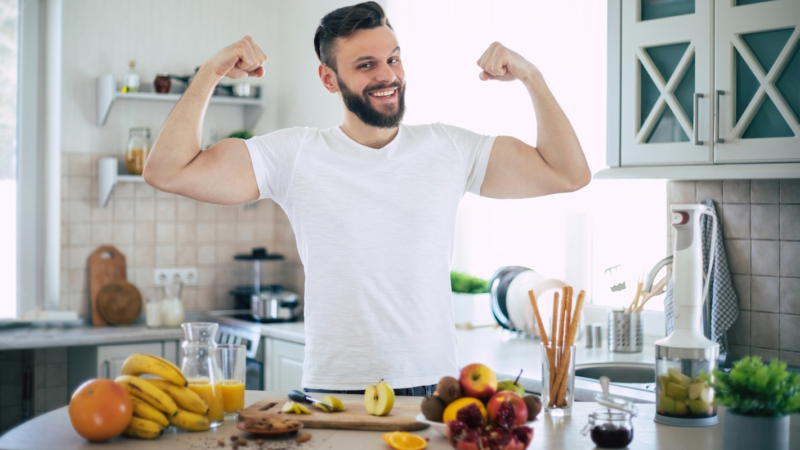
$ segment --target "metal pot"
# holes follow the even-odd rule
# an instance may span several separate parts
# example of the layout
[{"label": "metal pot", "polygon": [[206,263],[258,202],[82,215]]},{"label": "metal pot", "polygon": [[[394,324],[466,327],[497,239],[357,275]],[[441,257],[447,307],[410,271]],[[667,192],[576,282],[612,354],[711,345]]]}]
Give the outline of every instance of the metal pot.
[{"label": "metal pot", "polygon": [[277,292],[266,292],[256,293],[251,296],[251,313],[256,320],[265,320],[284,319],[288,321],[294,319],[295,310],[299,305],[296,294],[288,291],[281,291]]}]

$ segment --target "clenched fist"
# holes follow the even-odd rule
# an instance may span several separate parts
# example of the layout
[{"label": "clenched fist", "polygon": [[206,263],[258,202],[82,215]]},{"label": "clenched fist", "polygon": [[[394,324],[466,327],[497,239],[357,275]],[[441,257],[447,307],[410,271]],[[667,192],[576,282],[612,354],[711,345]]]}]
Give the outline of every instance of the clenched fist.
[{"label": "clenched fist", "polygon": [[477,62],[482,71],[478,76],[482,81],[491,80],[510,81],[517,79],[523,80],[539,70],[534,65],[526,60],[517,53],[505,47],[498,42],[494,42],[488,48]]},{"label": "clenched fist", "polygon": [[264,70],[262,66],[266,61],[267,57],[250,36],[245,36],[243,39],[227,47],[209,59],[206,64],[210,66],[219,77],[228,77],[234,79],[250,77],[260,77],[264,75]]}]

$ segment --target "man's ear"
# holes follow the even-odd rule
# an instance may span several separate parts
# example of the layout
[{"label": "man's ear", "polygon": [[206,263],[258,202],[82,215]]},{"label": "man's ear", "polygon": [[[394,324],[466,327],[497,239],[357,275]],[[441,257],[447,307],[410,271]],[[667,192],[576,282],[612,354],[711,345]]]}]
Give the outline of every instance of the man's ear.
[{"label": "man's ear", "polygon": [[319,76],[322,82],[324,87],[331,93],[335,93],[339,91],[335,73],[331,68],[323,64],[319,64]]}]

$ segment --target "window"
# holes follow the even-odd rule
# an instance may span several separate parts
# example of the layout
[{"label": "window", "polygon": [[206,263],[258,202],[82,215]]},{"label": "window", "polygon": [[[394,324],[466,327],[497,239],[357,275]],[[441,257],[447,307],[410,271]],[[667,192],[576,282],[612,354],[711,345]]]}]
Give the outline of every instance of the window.
[{"label": "window", "polygon": [[17,259],[17,165],[18,161],[17,144],[18,65],[19,7],[18,0],[0,0],[0,250],[0,319],[16,317]]},{"label": "window", "polygon": [[[536,144],[536,119],[527,90],[518,82],[479,81],[477,60],[491,43],[497,40],[535,64],[545,76],[546,83],[574,126],[593,173],[605,166],[606,104],[606,2],[582,2],[578,9],[573,2],[521,2],[517,0],[498,0],[491,3],[475,0],[430,2],[426,0],[389,1],[388,14],[399,38],[408,89],[406,124],[444,122],[487,134],[515,136],[531,144]],[[598,180],[576,193],[522,200],[491,200],[467,194],[460,206],[452,268],[488,278],[501,266],[523,265],[549,277],[566,278],[568,228],[576,222],[587,223],[583,230],[590,236],[585,254],[577,258],[590,259],[589,290],[593,303],[618,306],[631,302],[638,272],[651,267],[667,253],[666,182],[662,180]],[[612,294],[605,269],[619,264],[628,289]],[[662,309],[659,297],[648,303],[648,309]]]}]

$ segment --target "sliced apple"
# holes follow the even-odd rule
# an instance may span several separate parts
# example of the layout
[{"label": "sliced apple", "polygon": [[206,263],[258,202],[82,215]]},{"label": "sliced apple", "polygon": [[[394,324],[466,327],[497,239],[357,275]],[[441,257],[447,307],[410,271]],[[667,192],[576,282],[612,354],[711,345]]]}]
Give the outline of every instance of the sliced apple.
[{"label": "sliced apple", "polygon": [[342,402],[341,400],[336,397],[328,395],[328,396],[323,397],[322,401],[328,404],[332,405],[333,411],[345,411],[345,407]]},{"label": "sliced apple", "polygon": [[687,415],[689,411],[689,407],[683,402],[679,401],[675,401],[675,414],[679,416]]},{"label": "sliced apple", "polygon": [[671,380],[669,376],[670,375],[659,375],[658,377],[659,389],[661,392],[665,392],[666,394],[667,387]]},{"label": "sliced apple", "polygon": [[704,387],[700,394],[700,399],[710,405],[714,402],[714,391],[712,388],[708,387]]},{"label": "sliced apple", "polygon": [[678,401],[682,401],[688,398],[688,387],[686,387],[674,382],[670,382],[667,387],[667,396],[672,398]]},{"label": "sliced apple", "polygon": [[680,370],[672,368],[668,368],[668,374],[671,381],[679,384],[682,386],[687,386],[692,383],[692,378],[680,372]]},{"label": "sliced apple", "polygon": [[381,380],[375,385],[368,385],[365,391],[364,403],[366,409],[369,414],[379,416],[385,416],[392,410],[394,402],[394,390]]},{"label": "sliced apple", "polygon": [[695,400],[699,398],[705,386],[704,382],[696,382],[689,385],[688,390],[688,396],[690,400]]},{"label": "sliced apple", "polygon": [[706,415],[711,413],[711,409],[708,403],[704,401],[700,400],[689,400],[689,407],[694,415]]},{"label": "sliced apple", "polygon": [[672,398],[665,396],[661,396],[658,401],[658,411],[663,414],[667,414],[676,415],[676,401]]},{"label": "sliced apple", "polygon": [[294,413],[294,407],[293,409],[294,402],[292,401],[288,401],[283,405],[282,410],[282,412],[285,413]]}]

